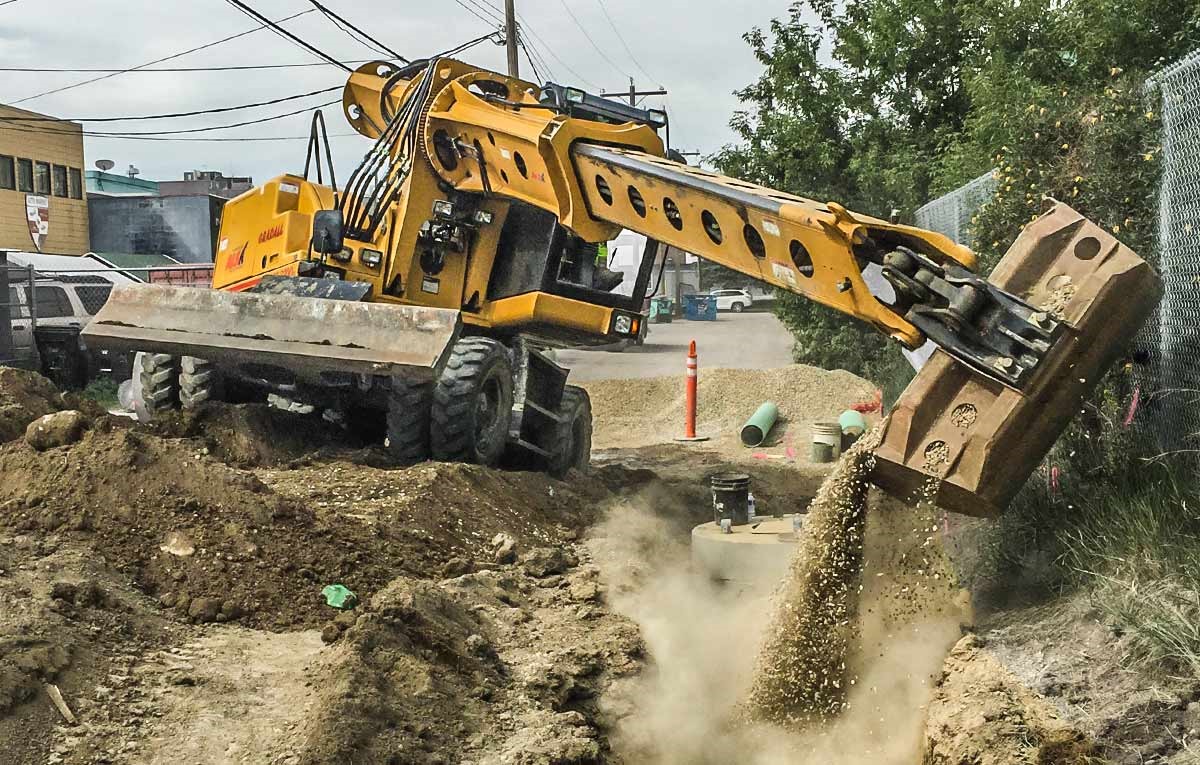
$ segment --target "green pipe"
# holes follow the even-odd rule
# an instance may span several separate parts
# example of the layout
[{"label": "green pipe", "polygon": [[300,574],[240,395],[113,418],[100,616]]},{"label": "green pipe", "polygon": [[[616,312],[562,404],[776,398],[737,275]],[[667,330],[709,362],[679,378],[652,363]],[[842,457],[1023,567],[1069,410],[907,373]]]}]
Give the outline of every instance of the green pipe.
[{"label": "green pipe", "polygon": [[759,406],[755,413],[751,416],[741,430],[741,442],[748,447],[756,447],[762,445],[778,418],[778,406],[773,402],[765,402]]}]

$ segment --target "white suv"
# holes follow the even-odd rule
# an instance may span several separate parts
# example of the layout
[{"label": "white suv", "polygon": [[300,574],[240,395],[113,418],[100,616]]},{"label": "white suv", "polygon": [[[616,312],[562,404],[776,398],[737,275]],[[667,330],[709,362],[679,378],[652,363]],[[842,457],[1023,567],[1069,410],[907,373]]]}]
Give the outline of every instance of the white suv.
[{"label": "white suv", "polygon": [[748,291],[739,289],[718,289],[710,291],[710,295],[717,299],[717,310],[730,310],[736,313],[741,312],[751,307],[754,301],[754,299]]}]

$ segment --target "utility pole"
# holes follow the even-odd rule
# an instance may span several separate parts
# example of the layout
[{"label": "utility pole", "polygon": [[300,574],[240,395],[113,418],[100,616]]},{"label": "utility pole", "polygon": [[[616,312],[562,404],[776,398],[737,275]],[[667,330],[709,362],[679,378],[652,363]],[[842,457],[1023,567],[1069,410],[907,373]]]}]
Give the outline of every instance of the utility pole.
[{"label": "utility pole", "polygon": [[519,76],[518,45],[518,34],[515,10],[515,0],[505,0],[505,34],[507,54],[508,75],[515,78]]},{"label": "utility pole", "polygon": [[657,90],[641,91],[637,90],[633,78],[630,76],[629,87],[627,91],[615,92],[601,92],[600,96],[609,97],[627,97],[630,105],[636,107],[638,97],[647,96],[664,96],[668,94],[668,91],[661,89]]}]

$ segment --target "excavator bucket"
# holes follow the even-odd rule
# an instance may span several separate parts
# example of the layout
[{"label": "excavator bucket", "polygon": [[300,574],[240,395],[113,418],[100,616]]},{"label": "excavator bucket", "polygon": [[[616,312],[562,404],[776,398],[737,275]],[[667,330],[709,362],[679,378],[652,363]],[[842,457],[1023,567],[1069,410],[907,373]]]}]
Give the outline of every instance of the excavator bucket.
[{"label": "excavator bucket", "polygon": [[1066,324],[1066,333],[1051,348],[1028,383],[1019,391],[971,369],[938,350],[901,396],[886,424],[871,480],[902,500],[925,496],[947,510],[984,518],[1000,514],[1027,480],[1112,363],[1123,353],[1160,298],[1162,285],[1154,269],[1112,236],[1066,205],[1057,202],[1046,214],[1027,226],[989,277],[989,282]]},{"label": "excavator bucket", "polygon": [[269,292],[239,292],[151,285],[116,286],[106,304],[82,333],[85,342],[94,347],[195,356],[259,377],[278,378],[279,370],[297,379],[319,382],[323,373],[359,373],[371,375],[398,375],[417,379],[432,378],[440,372],[461,329],[461,315],[455,310]]}]

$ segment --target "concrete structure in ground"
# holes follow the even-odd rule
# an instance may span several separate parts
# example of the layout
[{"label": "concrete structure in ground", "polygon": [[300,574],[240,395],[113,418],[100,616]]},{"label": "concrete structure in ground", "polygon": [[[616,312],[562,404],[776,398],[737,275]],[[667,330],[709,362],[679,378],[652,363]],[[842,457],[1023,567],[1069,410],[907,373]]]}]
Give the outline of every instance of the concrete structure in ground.
[{"label": "concrete structure in ground", "polygon": [[91,225],[91,243],[93,251],[148,255],[164,255],[182,263],[195,264],[212,264],[219,230],[220,216],[225,200],[219,197],[205,194],[189,196],[148,197],[118,196],[110,197],[92,196],[88,203]]},{"label": "concrete structure in ground", "polygon": [[80,255],[89,250],[89,221],[83,183],[84,152],[82,125],[8,106],[0,105],[0,249],[24,250],[33,249],[49,253]]},{"label": "concrete structure in ground", "polygon": [[186,171],[183,180],[173,181],[159,181],[158,192],[161,196],[185,196],[208,195],[230,200],[254,187],[253,177],[225,176],[220,171]]}]

